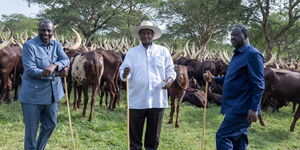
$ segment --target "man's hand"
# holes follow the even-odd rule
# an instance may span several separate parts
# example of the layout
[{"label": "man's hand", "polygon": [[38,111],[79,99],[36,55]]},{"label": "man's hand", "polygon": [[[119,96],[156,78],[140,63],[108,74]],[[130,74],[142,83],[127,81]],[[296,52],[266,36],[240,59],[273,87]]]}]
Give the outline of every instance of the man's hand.
[{"label": "man's hand", "polygon": [[203,79],[207,82],[212,82],[214,77],[211,73],[210,71],[205,71],[207,72],[203,74]]},{"label": "man's hand", "polygon": [[42,76],[48,76],[52,74],[57,67],[57,65],[56,64],[52,64],[47,67],[45,68],[44,69],[42,73]]},{"label": "man's hand", "polygon": [[249,110],[248,112],[248,116],[247,119],[250,123],[258,121],[257,120],[257,112],[253,110]]},{"label": "man's hand", "polygon": [[161,88],[163,89],[167,89],[172,85],[173,81],[173,79],[171,78],[166,79],[168,80],[163,80],[165,83],[164,87]]},{"label": "man's hand", "polygon": [[129,74],[131,70],[131,68],[129,67],[125,67],[123,71],[123,76],[122,74],[123,78],[126,78]]},{"label": "man's hand", "polygon": [[55,76],[66,77],[68,76],[69,68],[70,67],[66,67],[64,68],[60,71],[55,74]]}]

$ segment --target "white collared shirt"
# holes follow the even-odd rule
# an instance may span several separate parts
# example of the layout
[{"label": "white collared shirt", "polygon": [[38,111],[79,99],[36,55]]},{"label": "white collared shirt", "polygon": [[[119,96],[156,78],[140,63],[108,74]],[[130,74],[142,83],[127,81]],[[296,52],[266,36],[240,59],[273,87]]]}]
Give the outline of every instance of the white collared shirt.
[{"label": "white collared shirt", "polygon": [[127,80],[122,77],[124,67],[130,67],[131,71],[129,75],[129,108],[132,109],[162,108],[168,108],[167,90],[161,89],[165,85],[164,80],[170,77],[175,81],[176,75],[174,69],[174,65],[170,54],[167,48],[159,45],[154,44],[150,45],[147,49],[141,44],[131,49],[126,53],[125,59],[119,69],[121,78],[123,81]]}]

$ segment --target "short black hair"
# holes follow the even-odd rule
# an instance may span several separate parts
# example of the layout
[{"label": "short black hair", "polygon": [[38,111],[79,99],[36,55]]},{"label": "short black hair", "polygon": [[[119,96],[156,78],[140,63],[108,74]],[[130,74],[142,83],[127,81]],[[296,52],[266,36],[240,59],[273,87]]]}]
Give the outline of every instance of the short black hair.
[{"label": "short black hair", "polygon": [[53,25],[55,24],[49,19],[44,19],[39,23],[39,27],[43,24],[49,24],[49,23]]},{"label": "short black hair", "polygon": [[246,26],[238,24],[239,25],[235,25],[234,28],[239,28],[242,33],[243,34],[245,38],[249,38],[249,33],[246,27]]}]

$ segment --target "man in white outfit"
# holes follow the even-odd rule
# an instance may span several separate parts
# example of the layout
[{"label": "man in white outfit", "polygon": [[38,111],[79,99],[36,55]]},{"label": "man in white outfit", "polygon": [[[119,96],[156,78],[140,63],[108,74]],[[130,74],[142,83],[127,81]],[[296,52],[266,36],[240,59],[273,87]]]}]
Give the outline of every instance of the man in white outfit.
[{"label": "man in white outfit", "polygon": [[167,87],[168,89],[177,76],[174,70],[174,65],[170,53],[167,48],[153,43],[152,40],[155,40],[161,37],[162,31],[157,27],[155,27],[150,21],[143,21],[141,25],[134,28],[132,34],[141,40],[141,44],[130,49],[127,53],[124,61],[119,69],[121,78],[124,82],[128,75],[129,89],[129,105],[130,147],[131,150],[141,150],[143,146],[142,141],[143,130],[145,119],[147,119],[146,128],[146,132],[144,140],[144,146],[146,150],[155,150],[158,148],[160,135],[162,124],[164,109],[168,107]]}]

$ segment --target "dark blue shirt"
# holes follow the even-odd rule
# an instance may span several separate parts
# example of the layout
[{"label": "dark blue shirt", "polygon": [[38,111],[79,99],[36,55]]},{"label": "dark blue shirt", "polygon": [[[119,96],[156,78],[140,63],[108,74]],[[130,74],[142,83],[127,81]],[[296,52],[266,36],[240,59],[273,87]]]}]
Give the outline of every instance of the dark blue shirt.
[{"label": "dark blue shirt", "polygon": [[246,44],[240,48],[233,50],[234,54],[228,66],[228,69],[225,77],[215,77],[216,83],[223,83],[223,99],[221,107],[221,114],[248,114],[249,109],[259,111],[259,107],[263,93],[265,84],[264,81],[264,59],[261,53],[255,48],[251,44]]}]

